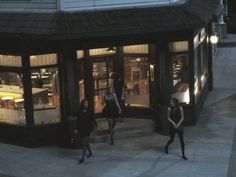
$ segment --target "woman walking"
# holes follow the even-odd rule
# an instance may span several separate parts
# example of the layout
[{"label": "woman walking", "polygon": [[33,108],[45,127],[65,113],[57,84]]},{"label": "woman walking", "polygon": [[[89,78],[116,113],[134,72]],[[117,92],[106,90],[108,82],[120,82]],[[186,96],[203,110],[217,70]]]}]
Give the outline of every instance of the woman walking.
[{"label": "woman walking", "polygon": [[116,124],[116,120],[121,112],[121,109],[119,104],[117,98],[116,94],[113,92],[113,88],[111,87],[110,86],[107,90],[107,93],[105,97],[104,96],[104,101],[105,105],[103,109],[103,114],[106,118],[108,122],[109,127],[110,139],[110,144],[113,145],[114,143],[113,135],[114,131],[113,130]]},{"label": "woman walking", "polygon": [[187,158],[185,155],[185,147],[183,135],[183,124],[184,116],[183,109],[179,104],[179,103],[178,99],[174,98],[173,97],[170,101],[170,106],[168,109],[168,120],[170,124],[170,139],[167,143],[165,147],[165,153],[168,154],[168,148],[170,144],[174,141],[174,137],[176,133],[178,134],[181,145],[182,154],[182,158],[185,160],[187,160]]},{"label": "woman walking", "polygon": [[[92,152],[91,147],[89,141],[89,137],[91,132],[93,131],[95,125],[97,128],[97,124],[94,118],[94,114],[89,109],[89,105],[87,100],[85,98],[83,101],[82,99],[80,106],[79,111],[77,115],[77,130],[79,134],[80,139],[82,144],[83,150],[82,156],[80,160],[79,159],[79,163],[83,163],[85,158],[86,157],[88,158],[92,156]],[[87,156],[86,155],[87,149],[88,151],[88,152]]]}]

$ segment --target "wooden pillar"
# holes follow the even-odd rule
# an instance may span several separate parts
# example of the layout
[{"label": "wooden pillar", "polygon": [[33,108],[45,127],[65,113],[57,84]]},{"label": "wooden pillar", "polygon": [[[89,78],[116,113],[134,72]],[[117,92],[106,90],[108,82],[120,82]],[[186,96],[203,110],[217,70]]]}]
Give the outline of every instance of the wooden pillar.
[{"label": "wooden pillar", "polygon": [[159,66],[157,65],[158,55],[157,50],[157,46],[154,44],[149,44],[149,59],[150,65],[153,65],[154,69],[154,78],[150,78],[153,76],[151,76],[152,74],[150,70],[149,86],[149,94],[150,104],[150,108],[155,109],[156,109],[158,102],[160,99],[160,95],[158,94],[160,91],[158,86],[160,82],[159,81],[159,77],[160,79],[158,72]]},{"label": "wooden pillar", "polygon": [[189,40],[189,73],[190,75],[189,79],[189,83],[190,99],[190,103],[191,105],[195,105],[195,84],[194,86],[195,82],[194,77],[195,73],[194,68],[194,64],[195,60],[198,60],[198,58],[194,58],[194,45],[193,40],[194,36],[192,34],[192,38],[193,39]]},{"label": "wooden pillar", "polygon": [[116,50],[117,53],[114,59],[114,72],[118,73],[120,77],[122,83],[124,83],[124,58],[123,51],[122,47],[117,47]]},{"label": "wooden pillar", "polygon": [[24,98],[24,107],[26,111],[25,110],[26,122],[26,126],[29,127],[34,126],[34,117],[33,104],[32,87],[31,78],[30,63],[30,59],[29,55],[23,55],[22,58],[23,76],[23,80]]},{"label": "wooden pillar", "polygon": [[63,96],[63,105],[65,109],[65,112],[67,116],[70,115],[70,116],[75,115],[78,105],[76,104],[79,99],[79,98],[76,97],[75,88],[76,90],[76,85],[75,83],[76,79],[75,75],[76,67],[76,60],[77,56],[76,55],[76,51],[72,50],[62,50],[62,51],[60,54],[60,60],[61,68],[60,66],[61,74],[61,81],[60,86],[62,91],[61,93]]},{"label": "wooden pillar", "polygon": [[170,71],[171,73],[172,63],[168,55],[168,41],[166,41],[164,37],[162,41],[161,39],[156,45],[158,59],[157,60],[157,72],[156,74],[158,79],[157,82],[157,116],[155,119],[155,130],[160,133],[166,135],[170,134],[169,133],[169,124],[167,120],[167,109],[169,104],[169,100],[170,100],[172,85],[171,87],[172,82],[170,76],[171,76]]},{"label": "wooden pillar", "polygon": [[84,70],[84,81],[85,97],[89,102],[90,109],[93,111],[94,111],[94,88],[93,71],[93,67],[92,62],[89,58],[89,51],[87,50],[85,51],[84,66],[83,64]]},{"label": "wooden pillar", "polygon": [[159,55],[158,60],[158,64],[159,68],[158,72],[160,80],[159,83],[159,97],[160,99],[159,104],[164,105],[162,106],[167,106],[169,105],[169,101],[171,97],[172,89],[172,79],[171,81],[172,75],[172,62],[168,54],[168,42],[163,40],[164,41],[160,41],[160,43],[158,46]]}]

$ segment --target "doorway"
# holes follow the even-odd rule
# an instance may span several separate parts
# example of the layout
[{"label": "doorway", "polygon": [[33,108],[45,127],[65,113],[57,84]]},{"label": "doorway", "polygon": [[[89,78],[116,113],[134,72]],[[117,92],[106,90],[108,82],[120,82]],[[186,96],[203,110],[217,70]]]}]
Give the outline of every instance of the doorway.
[{"label": "doorway", "polygon": [[110,73],[113,72],[113,64],[112,59],[101,59],[97,60],[94,60],[92,63],[92,72],[94,84],[94,112],[97,113],[101,113],[103,108],[104,104],[103,100],[105,95],[106,95],[106,91],[108,87],[112,87],[113,85],[113,81],[111,77],[110,78]]}]

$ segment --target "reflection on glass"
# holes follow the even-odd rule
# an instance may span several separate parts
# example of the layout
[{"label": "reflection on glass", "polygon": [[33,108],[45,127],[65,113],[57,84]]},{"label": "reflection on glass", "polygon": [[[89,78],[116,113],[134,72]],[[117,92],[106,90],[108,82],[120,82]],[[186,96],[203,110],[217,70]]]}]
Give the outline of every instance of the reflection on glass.
[{"label": "reflection on glass", "polygon": [[31,70],[32,91],[33,97],[33,102],[34,114],[35,124],[55,123],[60,121],[60,94],[59,81],[58,72],[57,68],[53,67],[51,68],[45,68],[35,69]]},{"label": "reflection on glass", "polygon": [[24,93],[22,81],[22,74],[18,73],[10,72],[4,72],[0,73],[0,122],[3,122],[17,124],[24,124],[26,123],[25,119],[24,100],[24,96],[23,98]]},{"label": "reflection on glass", "polygon": [[84,80],[80,80],[82,81],[79,81],[79,90],[80,98],[80,102],[84,99],[85,99],[84,85]]},{"label": "reflection on glass", "polygon": [[112,71],[112,62],[110,61],[105,61],[101,62],[94,62],[93,65],[93,71],[94,87],[95,91],[94,96],[94,105],[95,113],[99,113],[102,111],[103,105],[103,99],[106,94],[106,91],[108,87],[112,87],[113,82],[112,81],[109,77],[109,76]]},{"label": "reflection on glass", "polygon": [[124,61],[124,71],[125,91],[125,104],[133,106],[149,107],[149,65],[148,58],[146,57],[126,57]]},{"label": "reflection on glass", "polygon": [[99,113],[102,112],[103,106],[104,106],[103,104],[103,100],[106,94],[106,89],[101,89],[103,90],[95,90],[94,103],[95,103],[94,108],[95,106],[95,113]]},{"label": "reflection on glass", "polygon": [[178,98],[181,103],[184,103],[189,104],[190,100],[189,93],[189,67],[188,58],[188,54],[176,54],[178,55],[174,55],[172,59],[173,63],[173,92],[172,97]]}]

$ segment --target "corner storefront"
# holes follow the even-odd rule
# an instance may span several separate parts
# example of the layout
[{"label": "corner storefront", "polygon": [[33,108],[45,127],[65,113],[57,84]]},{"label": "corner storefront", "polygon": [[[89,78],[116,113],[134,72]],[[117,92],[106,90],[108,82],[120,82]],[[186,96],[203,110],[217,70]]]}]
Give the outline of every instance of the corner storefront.
[{"label": "corner storefront", "polygon": [[[171,7],[181,16],[182,20],[172,23],[166,19],[165,24],[169,26],[165,30],[156,22],[155,15],[169,11],[168,7],[158,7],[146,9],[130,10],[118,10],[103,12],[87,12],[71,14],[58,14],[54,33],[47,34],[20,34],[1,37],[4,43],[0,43],[0,97],[1,101],[0,124],[1,140],[31,146],[37,146],[54,142],[68,144],[70,140],[70,131],[80,100],[86,97],[90,102],[97,118],[101,117],[102,101],[107,87],[112,86],[122,94],[125,107],[125,116],[154,119],[157,131],[163,134],[168,134],[168,129],[166,117],[166,112],[171,96],[179,99],[184,108],[186,125],[195,125],[207,94],[212,88],[212,46],[209,41],[211,33],[211,16],[218,8],[214,8],[206,20],[196,21],[195,16],[186,16],[181,7]],[[140,20],[129,16],[133,21],[132,26],[128,19],[125,27],[117,31],[117,26],[123,14],[144,14],[142,21],[143,29],[135,21]],[[111,26],[107,25],[106,34],[99,26],[99,19],[104,13],[106,17],[111,15],[115,18]],[[86,15],[88,20],[96,15],[98,19],[97,26],[94,30],[94,23],[80,24],[81,33],[76,26],[80,19],[76,21],[77,17]],[[74,29],[61,29],[70,19],[74,19]],[[115,72],[119,77],[119,85],[114,77]],[[183,6],[192,5],[190,1]],[[102,26],[107,24],[104,20]],[[149,21],[150,17],[154,21]]]}]

